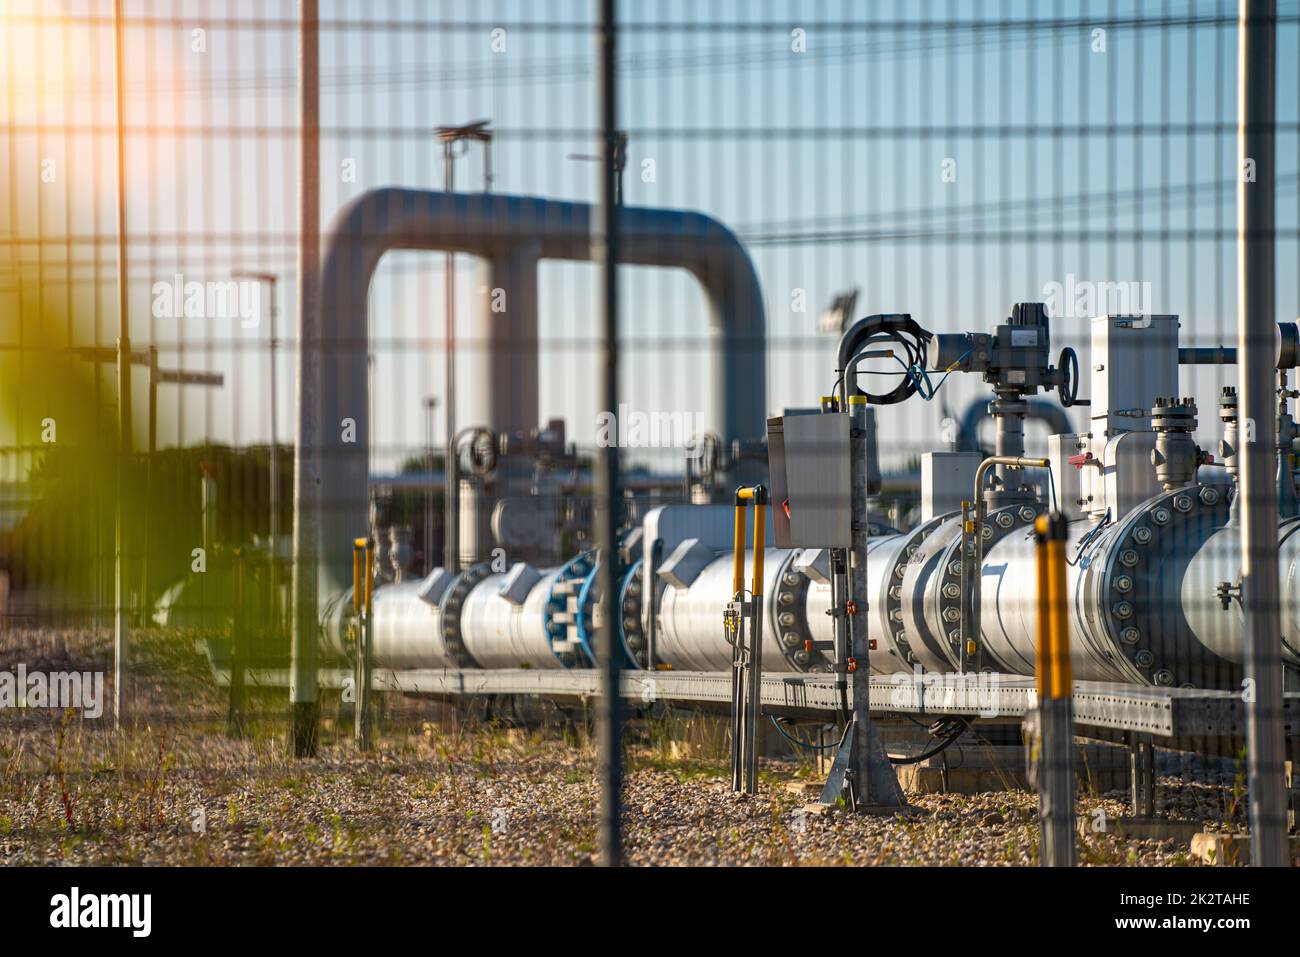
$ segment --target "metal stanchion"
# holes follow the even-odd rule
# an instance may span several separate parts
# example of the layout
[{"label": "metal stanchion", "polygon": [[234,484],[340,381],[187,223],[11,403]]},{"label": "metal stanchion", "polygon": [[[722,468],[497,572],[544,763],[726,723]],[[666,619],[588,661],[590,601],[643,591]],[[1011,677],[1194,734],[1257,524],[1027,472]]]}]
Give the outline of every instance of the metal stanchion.
[{"label": "metal stanchion", "polygon": [[1278,505],[1275,392],[1275,237],[1276,0],[1241,0],[1238,27],[1238,156],[1240,164],[1254,163],[1255,177],[1238,176],[1238,390],[1240,414],[1248,430],[1242,450],[1239,482],[1242,564],[1240,597],[1244,621],[1245,720],[1252,865],[1285,867],[1289,862],[1284,774],[1283,693],[1280,635],[1281,600],[1278,563]]},{"label": "metal stanchion", "polygon": [[119,447],[116,461],[115,500],[114,655],[114,720],[116,728],[122,728],[129,705],[128,684],[129,638],[127,620],[125,525],[124,496],[132,445],[132,394],[127,245],[124,61],[124,22],[123,3],[118,0],[114,5],[114,52],[116,115],[117,231],[117,279],[119,334],[117,342],[118,406]]},{"label": "metal stanchion", "polygon": [[247,659],[247,624],[245,578],[245,561],[242,549],[235,549],[233,557],[233,603],[228,718],[228,736],[241,738],[245,732],[246,677]]},{"label": "metal stanchion", "polygon": [[372,677],[371,644],[371,626],[373,605],[374,547],[368,538],[357,538],[354,542],[353,565],[353,609],[357,617],[355,671],[354,738],[357,747],[361,752],[369,751],[371,747],[370,697]]},{"label": "metal stanchion", "polygon": [[1069,648],[1065,547],[1068,525],[1061,513],[1039,516],[1034,525],[1038,549],[1038,613],[1037,680],[1038,704],[1034,721],[1040,832],[1039,865],[1054,867],[1077,865],[1074,798],[1072,677]]},{"label": "metal stanchion", "polygon": [[[724,613],[724,625],[728,642],[733,646],[731,720],[732,783],[735,792],[757,793],[758,771],[757,760],[761,699],[762,661],[762,607],[766,528],[765,523],[768,492],[764,485],[737,489],[735,500],[735,517],[733,599]],[[751,589],[747,599],[744,588],[744,569],[746,510],[749,501],[755,505],[754,558]]]},{"label": "metal stanchion", "polygon": [[[297,293],[298,370],[297,381],[299,418],[296,438],[292,581],[292,621],[290,675],[291,731],[289,737],[292,756],[299,758],[316,756],[319,722],[317,637],[320,626],[316,575],[320,547],[319,534],[321,469],[335,464],[321,462],[320,429],[316,411],[324,352],[320,323],[320,300],[319,25],[318,0],[300,0],[299,59],[299,223]],[[339,502],[325,502],[323,508],[336,508]]]},{"label": "metal stanchion", "polygon": [[[620,614],[614,570],[617,560],[622,502],[618,443],[609,443],[596,459],[596,487],[595,541],[602,559],[596,572],[601,612],[596,637],[596,657],[601,677],[601,701],[598,728],[600,799],[600,860],[603,866],[621,866],[623,859],[621,811],[623,760],[621,678],[621,659],[616,630]],[[619,301],[617,267],[619,260],[619,211],[616,195],[616,153],[618,148],[616,47],[617,35],[616,0],[600,0],[597,32],[601,150],[599,229],[593,236],[596,254],[592,257],[599,265],[603,320],[600,346],[599,407],[604,410],[617,410],[619,390]]]}]

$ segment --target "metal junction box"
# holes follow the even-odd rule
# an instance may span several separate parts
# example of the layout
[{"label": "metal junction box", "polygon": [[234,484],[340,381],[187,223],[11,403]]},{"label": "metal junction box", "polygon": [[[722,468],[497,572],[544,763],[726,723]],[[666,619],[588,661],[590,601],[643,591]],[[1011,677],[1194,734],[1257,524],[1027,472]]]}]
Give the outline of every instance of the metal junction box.
[{"label": "metal junction box", "polygon": [[846,412],[806,415],[789,415],[768,419],[768,445],[773,523],[777,547],[850,547],[852,534],[850,417]]},{"label": "metal junction box", "polygon": [[1101,450],[1097,443],[1121,432],[1150,430],[1151,426],[1149,412],[1157,397],[1179,395],[1178,342],[1178,317],[1171,315],[1101,316],[1091,321],[1091,385],[1090,430],[1093,435],[1095,456],[1101,458]]},{"label": "metal junction box", "polygon": [[921,459],[922,521],[926,521],[935,516],[960,509],[962,501],[973,501],[975,475],[982,458],[981,453],[972,451],[923,452]]}]

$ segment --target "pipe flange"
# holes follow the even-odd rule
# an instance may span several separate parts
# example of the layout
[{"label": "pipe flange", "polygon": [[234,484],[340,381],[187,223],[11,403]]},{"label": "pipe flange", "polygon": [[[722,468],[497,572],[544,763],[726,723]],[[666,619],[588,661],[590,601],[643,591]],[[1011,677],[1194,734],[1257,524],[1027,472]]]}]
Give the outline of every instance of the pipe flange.
[{"label": "pipe flange", "polygon": [[590,666],[594,659],[585,652],[578,637],[578,625],[582,611],[581,604],[584,597],[590,597],[589,592],[584,596],[584,588],[596,568],[596,549],[590,549],[576,555],[563,565],[551,584],[544,610],[545,627],[552,650],[560,664],[566,668]]},{"label": "pipe flange", "polygon": [[1228,687],[1239,685],[1241,666],[1217,655],[1197,641],[1182,611],[1180,588],[1187,568],[1198,548],[1229,521],[1229,501],[1207,486],[1195,485],[1160,493],[1138,506],[1120,524],[1103,566],[1099,595],[1103,629],[1114,642],[1108,656],[1127,679],[1143,684],[1190,687]]},{"label": "pipe flange", "polygon": [[[942,583],[938,591],[940,616],[947,627],[945,635],[947,650],[954,668],[959,668],[964,652],[960,627],[962,608],[961,575],[961,546],[964,536],[960,537],[950,545],[951,554],[947,558]],[[1046,507],[1038,503],[1017,503],[1003,506],[990,512],[983,527],[983,555],[987,555],[996,544],[1019,529],[1032,528],[1038,516]],[[978,587],[982,579],[982,571],[976,568],[976,582],[970,583],[971,587]],[[984,640],[981,634],[976,640],[982,645]],[[948,589],[949,584],[956,586],[955,591]]]},{"label": "pipe flange", "polygon": [[480,668],[463,643],[462,618],[465,602],[473,589],[492,573],[491,562],[480,562],[460,572],[448,587],[439,604],[444,644],[450,658],[461,668]]},{"label": "pipe flange", "polygon": [[643,560],[639,558],[625,569],[619,593],[620,597],[619,605],[620,611],[619,634],[624,651],[628,659],[636,668],[645,669],[647,665],[648,644],[642,617],[643,604],[642,599],[643,584],[640,572]]},{"label": "pipe flange", "polygon": [[812,636],[807,609],[807,595],[812,580],[809,576],[793,567],[793,551],[777,579],[768,613],[770,625],[776,629],[779,646],[783,656],[794,670],[802,672],[824,672],[833,670],[833,662],[819,649],[808,650],[805,644]]},{"label": "pipe flange", "polygon": [[[814,635],[812,624],[808,619],[808,595],[812,578],[794,566],[795,554],[792,550],[775,584],[767,613],[768,621],[776,632],[778,645],[785,659],[794,670],[800,672],[832,672],[834,668],[833,656],[819,649],[809,649],[806,644]],[[883,522],[871,521],[868,526],[868,534],[871,538],[902,535],[900,530]],[[865,616],[870,610],[871,602],[867,600],[867,608],[861,613]]]},{"label": "pipe flange", "polygon": [[910,644],[906,630],[903,626],[902,598],[904,591],[903,582],[908,564],[924,542],[953,513],[945,513],[935,516],[906,533],[908,537],[904,547],[899,549],[888,571],[882,578],[885,627],[882,634],[885,641],[891,641],[898,656],[912,669],[919,662]]}]

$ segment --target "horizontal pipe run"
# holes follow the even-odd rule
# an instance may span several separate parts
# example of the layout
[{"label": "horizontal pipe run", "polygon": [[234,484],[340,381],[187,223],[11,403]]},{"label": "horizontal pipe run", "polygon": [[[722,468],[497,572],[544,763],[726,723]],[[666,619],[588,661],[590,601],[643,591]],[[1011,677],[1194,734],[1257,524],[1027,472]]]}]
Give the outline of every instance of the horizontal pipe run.
[{"label": "horizontal pipe run", "polygon": [[[1300,365],[1300,327],[1294,322],[1283,322],[1276,325],[1275,342],[1276,368],[1280,370],[1295,368]],[[1236,347],[1219,345],[1211,347],[1179,347],[1178,352],[1178,361],[1180,365],[1236,365],[1238,360],[1238,352]]]}]

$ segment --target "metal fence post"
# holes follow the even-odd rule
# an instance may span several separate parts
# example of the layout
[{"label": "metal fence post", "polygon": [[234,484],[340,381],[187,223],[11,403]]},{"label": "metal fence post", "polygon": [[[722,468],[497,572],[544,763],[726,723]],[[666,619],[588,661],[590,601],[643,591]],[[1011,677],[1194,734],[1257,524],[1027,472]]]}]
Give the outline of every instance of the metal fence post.
[{"label": "metal fence post", "polygon": [[1040,866],[1074,866],[1077,862],[1074,797],[1072,673],[1070,661],[1065,563],[1066,519],[1059,513],[1039,516],[1035,524],[1038,558],[1037,732],[1040,839]]},{"label": "metal fence post", "polygon": [[[1239,486],[1242,544],[1241,600],[1245,627],[1244,668],[1251,858],[1256,866],[1286,866],[1289,858],[1283,773],[1282,690],[1280,607],[1275,393],[1275,293],[1274,280],[1275,90],[1276,0],[1241,0],[1239,9],[1238,148],[1238,386],[1240,415],[1245,425]],[[1255,176],[1244,174],[1248,162],[1254,165]]]},{"label": "metal fence post", "polygon": [[[317,562],[321,545],[319,524],[322,512],[319,489],[321,473],[320,423],[316,411],[322,356],[320,321],[319,56],[318,0],[301,0],[299,68],[300,146],[298,280],[298,433],[296,437],[292,580],[293,600],[290,689],[291,716],[290,749],[295,758],[316,755],[319,718],[317,659],[318,605]],[[327,502],[325,508],[337,507],[337,502]]]},{"label": "metal fence post", "polygon": [[235,549],[233,557],[233,598],[228,723],[228,735],[232,737],[243,737],[245,730],[247,647],[246,633],[247,629],[245,565],[242,549]]},{"label": "metal fence post", "polygon": [[[599,764],[602,789],[600,823],[601,862],[606,866],[621,866],[622,706],[620,695],[620,654],[614,630],[619,617],[615,570],[618,552],[618,533],[621,505],[619,448],[612,442],[598,458],[596,541],[603,559],[597,568],[603,614],[598,636],[598,665],[601,671],[602,704],[599,728]],[[603,319],[600,409],[617,410],[619,377],[617,264],[619,256],[619,213],[616,190],[617,121],[616,74],[616,0],[601,0],[598,33],[599,54],[601,146],[600,211],[602,224],[597,242],[600,266]]]},{"label": "metal fence post", "polygon": [[128,704],[127,684],[128,630],[126,615],[127,603],[124,496],[132,445],[132,395],[126,193],[124,58],[124,14],[122,0],[116,0],[114,7],[114,53],[116,109],[117,235],[117,284],[119,319],[119,334],[117,342],[117,361],[119,446],[116,468],[115,528],[114,641],[114,726],[121,729]]}]

